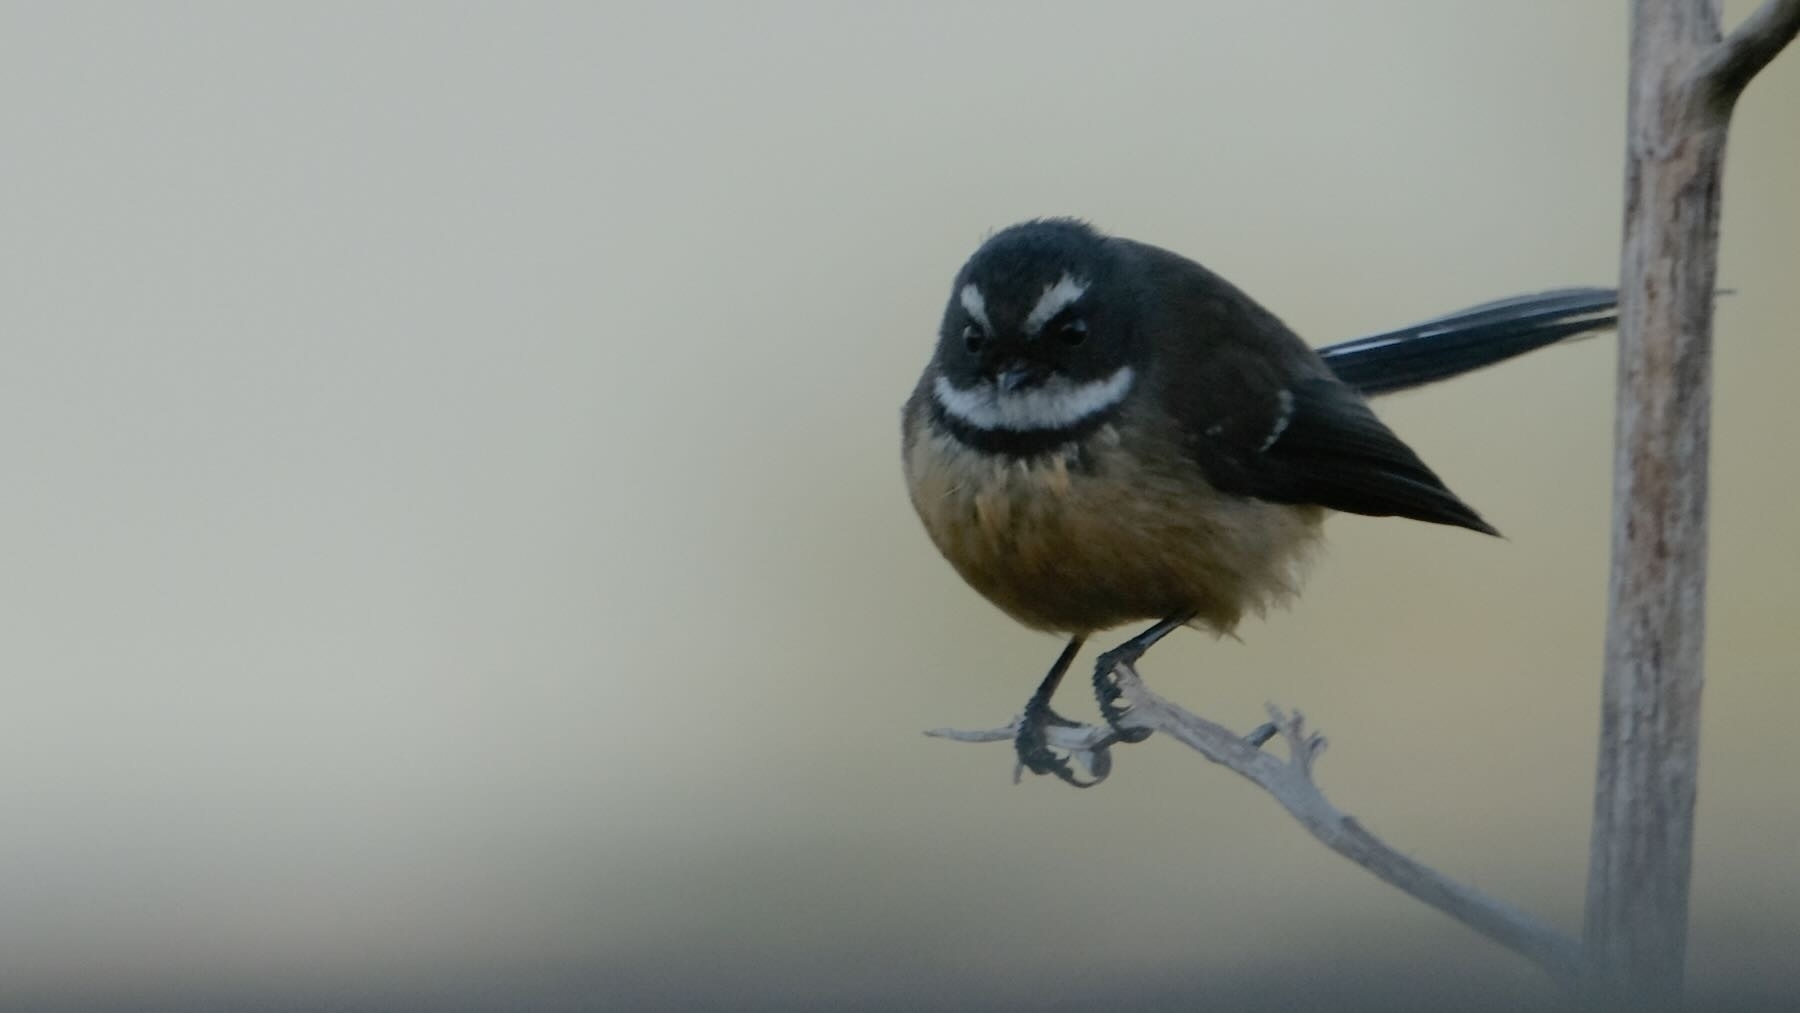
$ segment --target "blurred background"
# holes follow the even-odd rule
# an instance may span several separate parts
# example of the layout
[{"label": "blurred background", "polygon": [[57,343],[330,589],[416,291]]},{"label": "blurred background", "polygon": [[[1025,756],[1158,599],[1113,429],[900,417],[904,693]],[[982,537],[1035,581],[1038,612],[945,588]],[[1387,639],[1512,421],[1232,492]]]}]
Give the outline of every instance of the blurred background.
[{"label": "blurred background", "polygon": [[[1270,1008],[1480,996],[1514,1009],[1552,997],[1534,969],[1325,851],[1253,787],[1164,740],[1126,751],[1102,790],[1011,783],[1009,749],[927,740],[923,728],[1006,723],[1059,649],[981,602],[934,553],[907,506],[898,465],[897,409],[926,359],[952,274],[988,231],[1032,215],[1067,214],[1193,256],[1237,282],[1319,345],[1499,296],[1616,277],[1627,33],[1624,5],[1535,2],[754,3],[0,5],[0,801],[0,1004],[9,1008],[708,1009]],[[1265,700],[1302,708],[1333,740],[1320,780],[1340,804],[1405,851],[1578,933],[1583,897],[1607,569],[1613,350],[1607,336],[1383,403],[1383,416],[1509,538],[1341,516],[1301,603],[1224,641],[1178,634],[1145,667],[1155,688],[1233,727],[1254,726]],[[1800,820],[1794,641],[1796,289],[1800,273],[1800,53],[1788,53],[1753,85],[1736,116],[1726,188],[1718,338],[1708,685],[1692,930],[1692,979],[1705,997],[1775,1006],[1799,994]]]}]

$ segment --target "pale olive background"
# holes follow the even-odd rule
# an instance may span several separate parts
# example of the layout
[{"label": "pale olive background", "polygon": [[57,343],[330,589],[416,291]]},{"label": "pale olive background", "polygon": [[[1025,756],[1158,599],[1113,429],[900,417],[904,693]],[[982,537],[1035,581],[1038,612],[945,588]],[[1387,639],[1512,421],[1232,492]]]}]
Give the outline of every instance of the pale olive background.
[{"label": "pale olive background", "polygon": [[[0,1005],[365,1008],[1022,1008],[1116,998],[1143,1008],[1346,1002],[1416,987],[1542,1000],[1536,972],[1324,851],[1252,787],[1165,741],[1128,751],[1102,790],[1009,784],[1008,750],[926,740],[922,728],[1006,722],[1058,649],[984,605],[933,552],[906,504],[897,461],[897,408],[926,357],[952,272],[988,231],[1033,214],[1074,214],[1209,263],[1320,344],[1507,294],[1616,276],[1626,45],[1623,4],[1539,2],[1169,3],[1127,4],[4,4],[0,17]],[[1269,700],[1302,707],[1333,739],[1320,777],[1339,802],[1408,852],[1578,932],[1585,870],[1607,563],[1613,349],[1608,336],[1384,403],[1382,413],[1508,540],[1394,521],[1339,517],[1303,602],[1224,641],[1179,634],[1146,667],[1159,690],[1246,729]],[[1800,903],[1795,374],[1800,371],[1800,53],[1789,53],[1743,100],[1729,153],[1719,314],[1708,683],[1693,920],[1693,977],[1707,995],[1776,998],[1794,986]]]}]

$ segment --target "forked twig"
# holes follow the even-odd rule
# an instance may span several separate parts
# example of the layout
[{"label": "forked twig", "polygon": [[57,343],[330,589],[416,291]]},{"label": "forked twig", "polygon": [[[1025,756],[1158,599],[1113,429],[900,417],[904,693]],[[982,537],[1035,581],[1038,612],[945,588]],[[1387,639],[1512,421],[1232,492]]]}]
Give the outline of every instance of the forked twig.
[{"label": "forked twig", "polygon": [[[1269,737],[1268,725],[1245,737],[1152,693],[1131,666],[1121,666],[1115,675],[1130,706],[1121,726],[1165,733],[1210,760],[1239,774],[1271,795],[1316,839],[1386,882],[1529,959],[1560,981],[1573,984],[1582,974],[1580,943],[1521,911],[1451,879],[1396,850],[1333,805],[1313,781],[1313,768],[1328,742],[1323,735],[1306,730],[1301,712],[1267,707],[1273,729],[1288,745],[1286,759],[1258,747],[1258,742]],[[1082,724],[1047,728],[1049,744],[1074,754],[1097,779],[1110,769],[1110,728]],[[959,741],[978,742],[1011,741],[1017,728],[1017,720],[1006,727],[976,731],[937,729],[925,734]]]}]

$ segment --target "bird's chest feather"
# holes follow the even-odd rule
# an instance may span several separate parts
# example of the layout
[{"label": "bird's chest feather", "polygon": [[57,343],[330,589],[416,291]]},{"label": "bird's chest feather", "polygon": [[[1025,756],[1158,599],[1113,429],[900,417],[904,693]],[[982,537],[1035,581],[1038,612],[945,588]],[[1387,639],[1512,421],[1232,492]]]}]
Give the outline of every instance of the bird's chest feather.
[{"label": "bird's chest feather", "polygon": [[1087,632],[1189,609],[1199,610],[1202,624],[1229,630],[1245,610],[1292,591],[1292,563],[1317,526],[1317,516],[1295,517],[1291,509],[1219,495],[1192,468],[1147,466],[1143,452],[1123,446],[1109,427],[1081,446],[1022,460],[974,450],[924,427],[909,445],[906,464],[913,503],[934,543],[970,585],[1025,625],[1062,632]]}]

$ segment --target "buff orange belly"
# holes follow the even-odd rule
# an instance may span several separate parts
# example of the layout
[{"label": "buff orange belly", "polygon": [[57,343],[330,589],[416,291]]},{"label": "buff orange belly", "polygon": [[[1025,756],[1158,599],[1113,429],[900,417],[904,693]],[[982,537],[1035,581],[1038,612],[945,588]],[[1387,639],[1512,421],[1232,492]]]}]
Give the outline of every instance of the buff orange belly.
[{"label": "buff orange belly", "polygon": [[978,452],[922,424],[907,443],[905,464],[912,501],[936,547],[974,589],[1021,623],[1041,630],[1080,634],[1194,610],[1196,624],[1229,633],[1246,611],[1258,611],[1294,593],[1308,549],[1316,542],[1324,510],[1220,495],[1196,471],[1173,475],[1148,469],[1106,429],[1085,446],[1024,460]]}]

